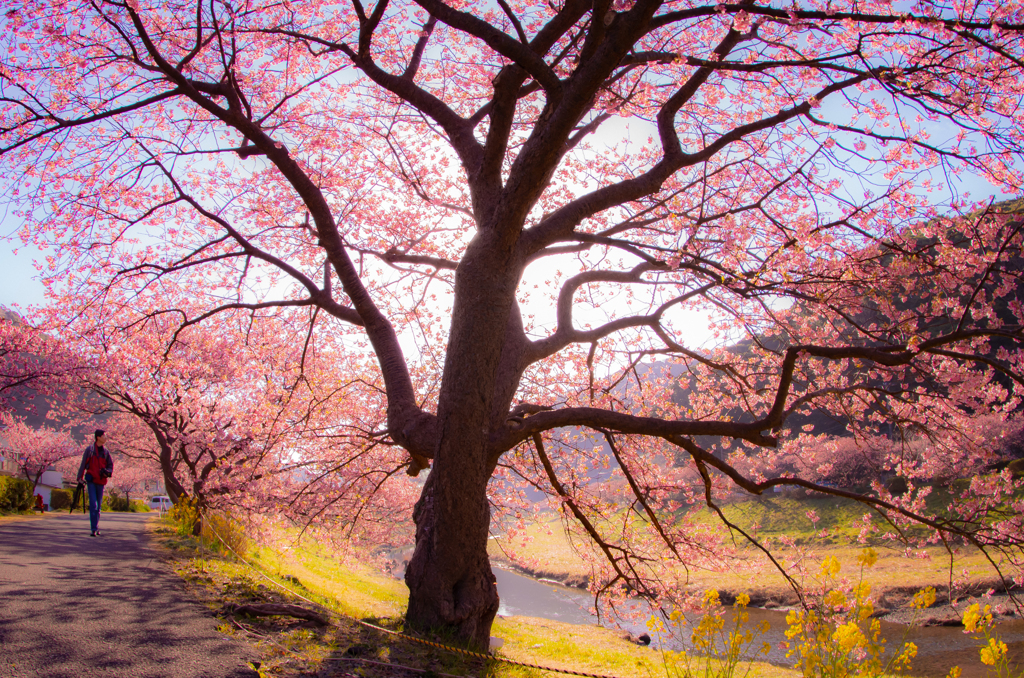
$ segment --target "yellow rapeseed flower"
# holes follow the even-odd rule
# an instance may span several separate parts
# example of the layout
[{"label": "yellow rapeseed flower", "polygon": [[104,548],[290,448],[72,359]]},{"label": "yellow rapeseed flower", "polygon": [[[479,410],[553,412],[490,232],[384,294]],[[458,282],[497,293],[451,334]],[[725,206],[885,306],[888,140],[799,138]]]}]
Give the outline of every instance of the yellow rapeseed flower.
[{"label": "yellow rapeseed flower", "polygon": [[914,642],[906,642],[903,649],[896,659],[896,664],[903,668],[909,668],[913,659],[917,656],[918,648]]},{"label": "yellow rapeseed flower", "polygon": [[977,629],[977,624],[981,617],[978,604],[972,604],[964,614],[962,622],[967,633],[974,633]]},{"label": "yellow rapeseed flower", "polygon": [[832,590],[825,594],[823,601],[826,606],[833,608],[842,608],[846,606],[847,602],[847,598],[843,592],[836,590]]},{"label": "yellow rapeseed flower", "polygon": [[987,604],[982,612],[978,603],[974,603],[970,607],[964,615],[963,620],[963,624],[967,633],[973,633],[977,631],[979,626],[983,627],[988,626],[992,621],[991,606]]},{"label": "yellow rapeseed flower", "polygon": [[983,663],[991,666],[997,664],[1005,655],[1007,651],[1007,645],[1002,641],[995,638],[988,638],[988,645],[980,650],[980,658]]},{"label": "yellow rapeseed flower", "polygon": [[841,565],[838,559],[833,556],[831,556],[824,559],[821,566],[821,575],[828,577],[835,578],[841,570]]},{"label": "yellow rapeseed flower", "polygon": [[838,626],[832,636],[832,640],[841,650],[844,654],[848,654],[853,650],[867,643],[867,639],[861,630],[854,621]]},{"label": "yellow rapeseed flower", "polygon": [[804,617],[803,613],[795,610],[791,610],[787,614],[786,618],[787,628],[785,632],[786,639],[791,639],[803,633],[803,627]]},{"label": "yellow rapeseed flower", "polygon": [[862,550],[861,555],[857,557],[857,561],[864,567],[871,567],[878,561],[878,552],[874,549],[869,547]]},{"label": "yellow rapeseed flower", "polygon": [[920,610],[927,608],[934,604],[936,597],[936,593],[934,587],[928,587],[915,594],[911,603],[913,608]]}]

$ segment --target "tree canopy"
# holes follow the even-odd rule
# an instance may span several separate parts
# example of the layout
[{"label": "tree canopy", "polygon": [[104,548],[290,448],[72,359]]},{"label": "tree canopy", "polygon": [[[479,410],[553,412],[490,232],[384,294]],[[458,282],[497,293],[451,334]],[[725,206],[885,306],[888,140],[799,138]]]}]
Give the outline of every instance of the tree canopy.
[{"label": "tree canopy", "polygon": [[[1024,13],[1019,3],[810,1],[717,3],[643,0],[308,2],[70,1],[10,4],[0,59],[0,164],[26,240],[56,248],[48,279],[58,318],[72,326],[81,318],[131,337],[154,323],[174,326],[171,343],[226,316],[237,327],[284,320],[300,362],[317,351],[336,357],[339,388],[310,399],[347,425],[375,420],[352,449],[403,448],[412,474],[432,465],[415,508],[416,550],[406,575],[411,625],[444,629],[483,647],[498,603],[485,548],[492,510],[508,519],[525,504],[521,486],[540,488],[604,552],[607,567],[599,585],[660,597],[676,584],[671,564],[703,559],[716,545],[679,516],[690,499],[713,505],[732,486],[756,494],[784,484],[859,498],[899,526],[908,521],[994,549],[1021,545],[1020,519],[1002,514],[1015,486],[1008,474],[973,485],[949,515],[925,515],[920,490],[893,498],[880,485],[865,494],[828,487],[780,470],[777,450],[801,443],[795,419],[814,411],[834,417],[850,432],[930,441],[920,456],[895,451],[885,462],[892,472],[923,484],[937,455],[968,475],[987,455],[969,423],[976,414],[1011,413],[1019,407],[1022,309],[1018,289],[1022,221],[1012,213],[958,195],[958,176],[979,177],[1008,195],[1021,192]],[[619,522],[587,474],[606,463],[627,481],[619,488],[640,519]],[[712,349],[689,330],[707,319],[718,345],[743,343],[745,350]]]}]

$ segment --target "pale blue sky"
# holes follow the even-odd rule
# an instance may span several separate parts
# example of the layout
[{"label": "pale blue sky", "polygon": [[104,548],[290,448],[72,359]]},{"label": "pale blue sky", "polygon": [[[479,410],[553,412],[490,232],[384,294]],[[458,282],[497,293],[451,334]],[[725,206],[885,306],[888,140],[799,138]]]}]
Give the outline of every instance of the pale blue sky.
[{"label": "pale blue sky", "polygon": [[[4,206],[0,199],[0,305],[16,310],[45,303],[44,289],[34,264],[36,260],[42,261],[45,256],[32,246],[22,246],[16,235],[22,220],[5,210],[13,209],[10,205]],[[995,187],[979,177],[968,175],[953,178],[955,184],[954,191],[962,198],[967,191],[972,200],[981,200],[995,194],[997,200],[1003,200],[1013,196],[996,191]],[[949,188],[933,196],[938,201],[949,200]],[[628,137],[633,136],[627,127],[616,127],[616,133]]]},{"label": "pale blue sky", "polygon": [[[19,304],[22,309],[32,305],[39,305],[45,303],[44,290],[34,263],[37,259],[41,261],[44,256],[33,247],[17,247],[21,243],[11,236],[15,235],[18,225],[15,218],[9,216],[0,220],[0,305],[16,310],[15,306]],[[991,186],[976,179],[969,179],[965,182],[977,191],[971,197],[976,199],[993,192]],[[1007,199],[1008,195],[998,195],[996,199]]]},{"label": "pale blue sky", "polygon": [[18,248],[18,254],[13,253],[18,242],[7,238],[17,227],[15,220],[9,217],[0,221],[0,305],[14,309],[15,304],[25,307],[44,303],[44,289],[38,278],[38,274],[33,264],[36,257],[40,257],[39,251],[29,247]]}]

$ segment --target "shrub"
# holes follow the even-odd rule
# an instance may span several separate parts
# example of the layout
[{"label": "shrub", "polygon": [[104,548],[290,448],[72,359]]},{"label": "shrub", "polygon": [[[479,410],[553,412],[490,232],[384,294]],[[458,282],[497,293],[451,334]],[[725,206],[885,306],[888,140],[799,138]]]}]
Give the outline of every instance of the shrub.
[{"label": "shrub", "polygon": [[52,510],[59,510],[69,508],[73,497],[72,491],[64,489],[51,489],[50,508]]},{"label": "shrub", "polygon": [[25,479],[6,476],[0,476],[0,513],[8,513],[26,511],[31,509],[34,503],[32,483]]},{"label": "shrub", "polygon": [[173,523],[178,534],[182,536],[192,536],[197,522],[200,526],[199,541],[207,548],[229,555],[234,554],[242,556],[248,551],[249,541],[240,524],[227,513],[214,512],[206,509],[201,514],[194,501],[186,497],[180,497],[178,501],[167,514],[169,520]]},{"label": "shrub", "polygon": [[205,544],[212,549],[228,554],[244,555],[248,549],[249,541],[239,523],[226,514],[207,512],[202,527],[202,537]]},{"label": "shrub", "polygon": [[[881,623],[874,615],[874,606],[870,598],[870,586],[863,581],[864,569],[872,567],[877,560],[877,551],[867,547],[858,558],[861,568],[860,582],[855,585],[839,576],[841,565],[835,557],[828,557],[822,562],[819,594],[809,607],[791,610],[787,615],[786,646],[790,648],[787,656],[796,658],[795,668],[806,678],[851,678],[857,676],[891,675],[909,671],[918,646],[911,642],[904,642],[900,648],[887,655],[881,635]],[[911,606],[918,612],[934,604],[936,591],[930,587],[915,594]],[[910,625],[916,622],[916,613]]]},{"label": "shrub", "polygon": [[[870,586],[863,582],[864,569],[872,567],[878,558],[874,549],[865,549],[858,558],[861,568],[860,582],[855,585],[839,575],[841,567],[837,559],[828,556],[821,565],[821,576],[806,600],[806,606],[793,609],[787,614],[784,647],[789,649],[788,656],[795,659],[795,668],[805,678],[871,678],[884,675],[893,676],[909,671],[918,649],[914,643],[904,642],[894,651],[886,653],[879,620],[873,618],[874,607],[870,597]],[[740,593],[733,607],[732,624],[727,624],[717,590],[708,590],[696,611],[700,616],[700,622],[690,627],[685,616],[678,608],[663,618],[652,618],[647,624],[655,634],[673,636],[684,645],[688,638],[690,650],[677,652],[661,650],[666,678],[746,678],[752,671],[752,662],[768,654],[771,648],[764,638],[769,629],[767,622],[751,626],[747,609],[749,596]],[[983,618],[976,604],[963,619],[968,632],[978,629],[983,633],[981,661],[1000,669],[1005,666],[1006,646],[988,632],[992,615]],[[917,593],[910,604],[915,611],[909,626],[917,622],[917,613],[935,603],[935,590],[929,587]],[[996,678],[1012,678],[1005,671]],[[959,678],[957,668],[948,678]]]},{"label": "shrub", "polygon": [[750,626],[747,606],[750,600],[748,594],[739,594],[733,607],[732,629],[726,627],[725,613],[717,591],[709,589],[698,610],[700,620],[687,635],[687,618],[677,609],[664,619],[652,618],[647,625],[656,634],[673,636],[684,644],[688,634],[691,648],[687,651],[662,650],[663,667],[668,678],[693,678],[699,676],[706,678],[744,678],[750,674],[754,661],[768,654],[771,648],[767,642],[759,642],[769,629],[767,620],[756,626]]},{"label": "shrub", "polygon": [[182,536],[191,536],[193,532],[194,526],[198,518],[198,511],[194,502],[187,497],[183,496],[178,499],[167,514],[169,520],[173,523],[178,534]]},{"label": "shrub", "polygon": [[129,499],[125,496],[120,494],[112,490],[105,494],[102,504],[103,510],[118,512],[126,512],[130,510]]}]

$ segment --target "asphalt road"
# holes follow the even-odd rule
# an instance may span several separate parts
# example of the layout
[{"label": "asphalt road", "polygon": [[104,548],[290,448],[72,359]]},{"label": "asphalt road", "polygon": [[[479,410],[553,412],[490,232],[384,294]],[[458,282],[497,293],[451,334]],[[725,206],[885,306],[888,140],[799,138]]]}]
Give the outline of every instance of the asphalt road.
[{"label": "asphalt road", "polygon": [[255,657],[244,643],[216,632],[217,621],[208,610],[184,594],[181,581],[147,544],[145,523],[153,514],[102,514],[100,525],[103,536],[91,538],[87,514],[76,513],[0,521],[0,678],[100,678],[249,678],[257,675],[246,663]]}]

